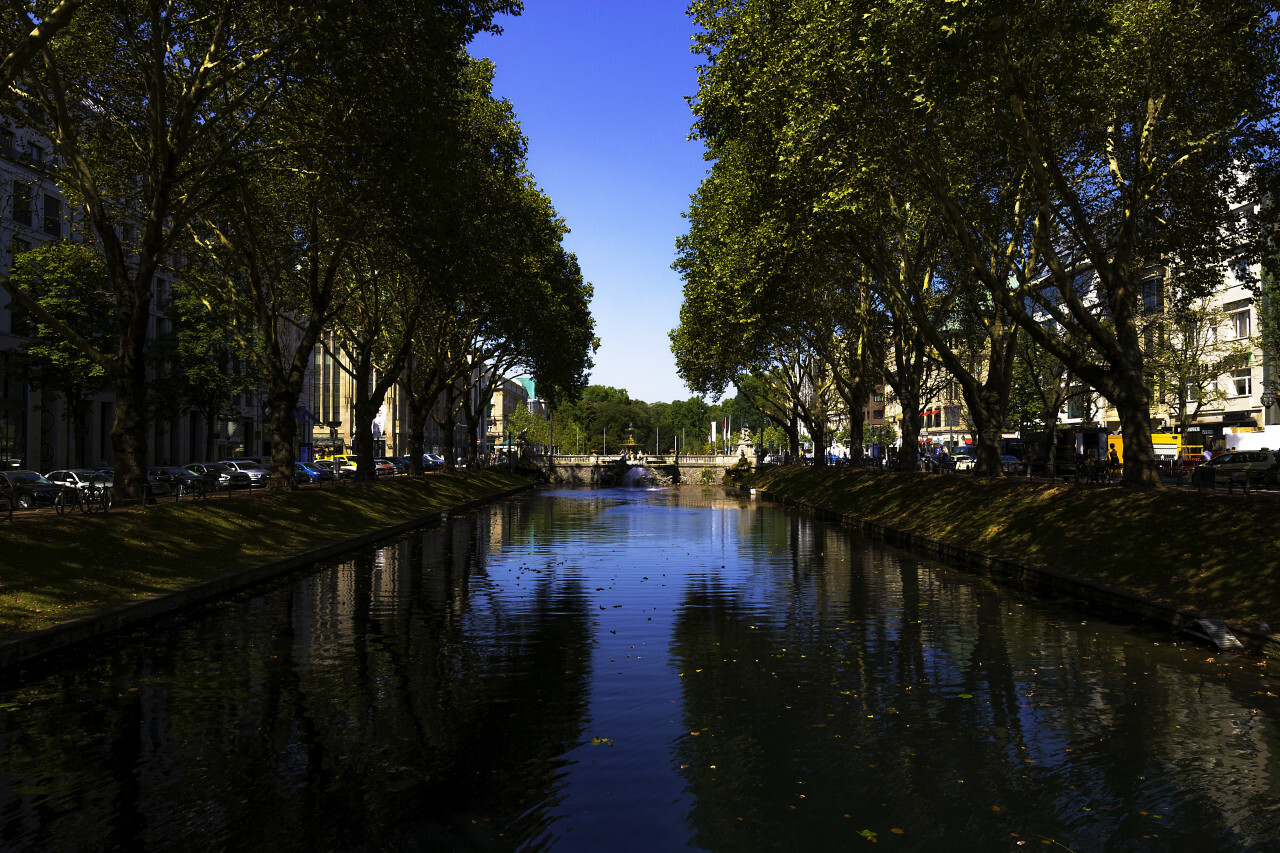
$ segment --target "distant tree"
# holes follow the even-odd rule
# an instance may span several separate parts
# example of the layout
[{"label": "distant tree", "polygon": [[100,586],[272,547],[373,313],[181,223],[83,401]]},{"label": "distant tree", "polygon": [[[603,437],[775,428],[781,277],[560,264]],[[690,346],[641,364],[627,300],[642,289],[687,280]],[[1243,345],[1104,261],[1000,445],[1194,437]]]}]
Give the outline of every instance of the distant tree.
[{"label": "distant tree", "polygon": [[235,398],[256,386],[259,376],[247,355],[225,325],[217,321],[208,308],[188,287],[173,288],[170,300],[162,309],[170,328],[153,341],[148,354],[154,377],[150,404],[156,420],[173,419],[190,412],[198,415],[205,425],[204,447],[201,459],[210,459],[215,457],[217,429],[219,422],[238,419],[242,414],[233,404]]},{"label": "distant tree", "polygon": [[1226,335],[1227,314],[1211,300],[1192,299],[1180,301],[1161,312],[1146,332],[1146,358],[1156,400],[1163,403],[1179,427],[1185,430],[1205,406],[1225,400],[1226,395],[1218,380],[1222,375],[1247,366],[1252,350],[1252,339],[1235,340]]},{"label": "distant tree", "polygon": [[95,348],[108,348],[114,339],[114,301],[109,273],[104,259],[93,245],[68,241],[62,241],[36,247],[16,256],[10,280],[39,304],[43,312],[32,319],[33,334],[22,350],[21,366],[28,382],[51,397],[59,396],[64,400],[63,416],[74,438],[71,444],[76,464],[87,464],[84,454],[84,425],[88,398],[111,387],[110,377],[101,364],[90,358],[47,321],[50,317],[64,328],[72,330]]}]

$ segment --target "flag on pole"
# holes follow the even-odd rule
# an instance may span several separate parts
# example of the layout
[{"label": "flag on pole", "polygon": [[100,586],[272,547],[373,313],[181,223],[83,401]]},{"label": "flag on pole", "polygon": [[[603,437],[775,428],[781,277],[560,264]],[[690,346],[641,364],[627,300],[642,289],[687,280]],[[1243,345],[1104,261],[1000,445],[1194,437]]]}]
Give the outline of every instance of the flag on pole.
[{"label": "flag on pole", "polygon": [[716,443],[717,422],[713,419],[710,424],[709,437],[709,452],[714,452]]}]

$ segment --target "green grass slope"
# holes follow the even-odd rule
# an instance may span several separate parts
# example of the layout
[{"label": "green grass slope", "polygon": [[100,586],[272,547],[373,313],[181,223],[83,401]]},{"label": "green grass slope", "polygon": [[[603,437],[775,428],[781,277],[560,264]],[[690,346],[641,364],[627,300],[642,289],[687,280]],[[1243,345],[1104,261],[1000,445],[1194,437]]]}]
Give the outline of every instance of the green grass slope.
[{"label": "green grass slope", "polygon": [[161,503],[156,506],[92,515],[43,513],[0,526],[0,638],[39,629],[103,609],[231,573],[490,496],[527,484],[526,480],[495,470],[454,475],[434,474],[427,477],[284,493]]},{"label": "green grass slope", "polygon": [[815,468],[773,468],[751,476],[747,485],[781,496],[937,540],[1124,590],[1175,607],[1197,609],[1248,628],[1265,621],[1280,629],[1280,495],[1259,492],[1249,496],[1176,490],[1132,491],[1114,487],[1035,483],[1024,480]]}]

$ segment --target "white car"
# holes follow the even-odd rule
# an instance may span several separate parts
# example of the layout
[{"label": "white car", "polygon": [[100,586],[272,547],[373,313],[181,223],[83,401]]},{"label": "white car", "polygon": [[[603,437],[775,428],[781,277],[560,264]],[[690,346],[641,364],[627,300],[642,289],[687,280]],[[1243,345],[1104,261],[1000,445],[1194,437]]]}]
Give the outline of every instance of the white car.
[{"label": "white car", "polygon": [[66,470],[52,471],[45,475],[46,479],[58,484],[83,490],[91,485],[113,487],[113,477],[110,473],[98,470],[88,469],[72,469]]},{"label": "white car", "polygon": [[265,487],[270,476],[270,471],[256,461],[240,458],[242,459],[229,459],[219,460],[219,464],[225,465],[233,469],[249,474],[252,488]]}]

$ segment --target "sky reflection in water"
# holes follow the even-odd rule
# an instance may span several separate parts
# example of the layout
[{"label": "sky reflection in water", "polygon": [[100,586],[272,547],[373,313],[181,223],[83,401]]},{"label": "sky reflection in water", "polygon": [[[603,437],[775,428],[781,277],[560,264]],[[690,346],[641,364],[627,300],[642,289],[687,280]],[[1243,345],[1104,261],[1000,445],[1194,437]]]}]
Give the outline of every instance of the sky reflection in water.
[{"label": "sky reflection in water", "polygon": [[860,539],[844,530],[713,489],[548,492],[467,515],[266,591],[258,591],[87,659],[64,662],[0,693],[0,848],[5,850],[216,849],[259,850],[833,850],[871,838],[900,850],[1036,849],[1047,839],[1074,850],[1277,850],[1277,701],[1263,663],[1125,629],[997,589],[977,578]]}]

